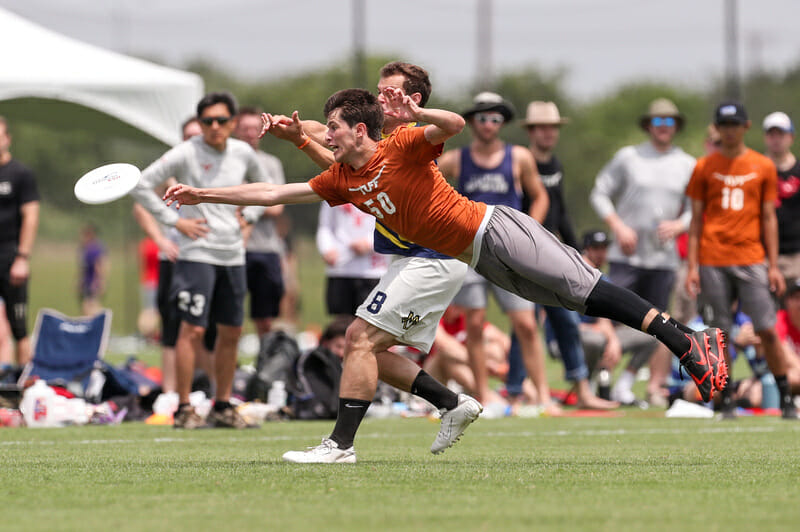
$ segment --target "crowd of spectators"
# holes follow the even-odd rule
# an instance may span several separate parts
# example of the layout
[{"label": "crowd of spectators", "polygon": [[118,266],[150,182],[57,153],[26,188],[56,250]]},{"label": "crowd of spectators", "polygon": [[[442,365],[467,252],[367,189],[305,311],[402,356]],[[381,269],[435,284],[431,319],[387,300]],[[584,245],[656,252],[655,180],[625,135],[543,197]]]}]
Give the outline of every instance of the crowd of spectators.
[{"label": "crowd of spectators", "polygon": [[[515,124],[513,106],[498,94],[481,93],[463,114],[473,134],[469,145],[443,153],[438,162],[443,173],[460,192],[479,201],[509,205],[528,213],[566,244],[580,249],[586,262],[606,272],[607,280],[630,289],[685,322],[718,326],[729,332],[729,359],[746,352],[751,371],[714,399],[726,417],[735,417],[736,407],[784,406],[800,389],[800,163],[791,151],[796,128],[784,112],[770,113],[761,123],[767,151],[762,155],[748,148],[742,139],[752,123],[741,102],[721,102],[707,130],[705,153],[697,160],[678,146],[677,139],[687,120],[674,103],[662,97],[652,102],[638,120],[645,136],[639,144],[622,147],[598,173],[589,198],[564,197],[565,165],[555,155],[560,129],[568,123],[553,102],[533,101],[519,124],[529,132],[529,146],[513,146],[500,139],[503,126]],[[261,110],[239,107],[228,93],[210,93],[199,103],[197,116],[184,124],[184,142],[144,171],[143,184],[136,190],[134,214],[148,237],[141,249],[147,273],[142,275],[143,307],[151,314],[160,313],[164,390],[181,396],[175,425],[191,429],[205,424],[187,403],[195,367],[205,370],[213,382],[216,402],[209,418],[215,426],[246,427],[231,405],[231,382],[243,320],[245,290],[250,292],[250,315],[259,338],[269,335],[286,299],[297,298],[287,261],[290,251],[279,229],[283,208],[197,208],[179,217],[159,201],[159,188],[175,180],[213,186],[253,181],[284,183],[282,162],[260,149]],[[586,409],[666,407],[676,396],[698,401],[693,388],[684,386],[672,376],[673,357],[655,338],[605,319],[588,318],[562,308],[537,306],[493,286],[493,293],[511,323],[511,331],[502,331],[486,320],[487,281],[472,270],[442,318],[430,352],[417,352],[414,359],[435,379],[480,398],[488,412],[516,412],[527,404],[548,415],[562,415],[565,402]],[[11,157],[8,124],[0,116],[0,219],[8,220],[0,234],[0,363],[5,368],[27,361],[27,331],[24,326],[29,254],[35,237],[38,196],[31,173]],[[326,267],[326,293],[319,295],[332,319],[348,319],[371,297],[391,258],[374,250],[375,219],[348,205],[333,207],[323,203],[315,242]],[[92,225],[81,232],[81,276],[78,289],[83,313],[90,316],[101,308],[108,259]],[[578,239],[568,213],[590,205],[608,229],[592,229]],[[551,392],[545,362],[547,355],[560,361],[570,388],[565,395]],[[779,390],[780,404],[765,404],[769,381]],[[634,391],[636,379],[647,380],[638,396]]]}]

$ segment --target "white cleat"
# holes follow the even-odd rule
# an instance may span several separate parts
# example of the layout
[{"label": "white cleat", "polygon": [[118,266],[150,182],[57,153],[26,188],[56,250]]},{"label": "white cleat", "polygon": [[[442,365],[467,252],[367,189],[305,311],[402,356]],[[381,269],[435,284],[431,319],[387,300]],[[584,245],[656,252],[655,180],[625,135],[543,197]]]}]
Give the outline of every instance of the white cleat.
[{"label": "white cleat", "polygon": [[339,449],[337,444],[332,440],[328,438],[324,438],[319,446],[311,447],[304,451],[289,451],[284,453],[282,457],[284,461],[296,463],[356,463],[356,455],[353,447],[345,449]]},{"label": "white cleat", "polygon": [[451,410],[442,412],[440,429],[430,449],[433,454],[437,454],[441,453],[458,441],[463,433],[469,425],[478,418],[483,409],[480,403],[475,399],[465,394],[459,394],[458,399],[458,405]]}]

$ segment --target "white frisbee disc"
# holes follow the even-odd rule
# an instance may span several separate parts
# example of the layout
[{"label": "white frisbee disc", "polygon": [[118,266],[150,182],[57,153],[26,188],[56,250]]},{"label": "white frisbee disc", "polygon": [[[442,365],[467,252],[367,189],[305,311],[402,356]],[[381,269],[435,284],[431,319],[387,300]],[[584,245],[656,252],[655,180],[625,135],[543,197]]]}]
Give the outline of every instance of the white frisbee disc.
[{"label": "white frisbee disc", "polygon": [[141,176],[141,172],[136,166],[125,163],[114,163],[99,167],[84,174],[75,184],[74,193],[77,199],[84,203],[91,204],[101,204],[111,202],[128,194],[137,184]]}]

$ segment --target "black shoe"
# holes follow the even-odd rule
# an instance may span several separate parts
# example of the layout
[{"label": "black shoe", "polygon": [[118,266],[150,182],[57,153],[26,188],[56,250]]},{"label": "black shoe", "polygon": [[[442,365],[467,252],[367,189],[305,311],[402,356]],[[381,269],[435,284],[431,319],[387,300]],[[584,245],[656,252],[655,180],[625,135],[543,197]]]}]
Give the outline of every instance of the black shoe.
[{"label": "black shoe", "polygon": [[724,357],[724,351],[725,341],[723,332],[716,328],[711,328],[704,330],[685,335],[691,342],[690,348],[680,359],[681,364],[693,379],[704,402],[710,401],[715,391],[724,389],[727,384],[728,369]]}]

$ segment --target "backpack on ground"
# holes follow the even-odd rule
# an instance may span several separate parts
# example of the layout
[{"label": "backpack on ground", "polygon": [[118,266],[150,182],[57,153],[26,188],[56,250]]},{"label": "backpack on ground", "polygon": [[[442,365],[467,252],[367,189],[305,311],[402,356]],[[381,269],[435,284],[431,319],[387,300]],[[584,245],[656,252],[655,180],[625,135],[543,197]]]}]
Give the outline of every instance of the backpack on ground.
[{"label": "backpack on ground", "polygon": [[340,359],[324,347],[318,347],[310,352],[300,355],[292,373],[289,377],[287,388],[291,395],[290,404],[295,418],[304,420],[321,419],[336,419],[338,410],[339,383],[342,375],[342,363]]},{"label": "backpack on ground", "polygon": [[267,403],[269,391],[275,381],[281,381],[286,382],[296,359],[300,356],[300,351],[297,343],[293,338],[283,331],[273,331],[263,336],[261,340],[261,346],[256,362],[256,371],[250,378],[246,386],[245,397],[248,401],[257,400]]}]

